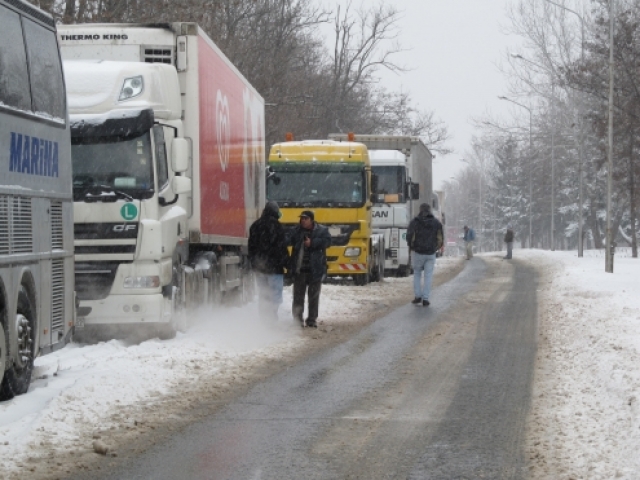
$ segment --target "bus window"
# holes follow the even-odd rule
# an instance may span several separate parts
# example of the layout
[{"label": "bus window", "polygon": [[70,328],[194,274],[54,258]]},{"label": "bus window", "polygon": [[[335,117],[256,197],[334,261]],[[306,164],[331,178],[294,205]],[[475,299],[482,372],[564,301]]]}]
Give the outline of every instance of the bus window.
[{"label": "bus window", "polygon": [[25,48],[22,39],[22,31],[19,15],[0,4],[0,103],[13,108],[25,111],[31,111],[31,100]]},{"label": "bus window", "polygon": [[66,116],[65,107],[65,95],[61,63],[58,52],[56,36],[54,32],[46,29],[32,21],[25,19],[24,26],[27,48],[31,82],[31,89],[33,96],[33,111],[37,113],[44,113],[56,119],[64,120]]}]

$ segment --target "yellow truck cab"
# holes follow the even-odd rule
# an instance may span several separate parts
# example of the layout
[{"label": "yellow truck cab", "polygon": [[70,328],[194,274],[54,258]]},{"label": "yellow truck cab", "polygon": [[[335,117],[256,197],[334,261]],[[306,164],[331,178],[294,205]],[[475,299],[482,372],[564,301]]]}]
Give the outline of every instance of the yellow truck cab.
[{"label": "yellow truck cab", "polygon": [[313,210],[315,221],[328,227],[332,238],[332,243],[327,252],[327,277],[352,277],[356,285],[364,285],[372,281],[378,281],[384,276],[384,239],[382,235],[372,233],[371,222],[371,209],[372,177],[368,150],[364,144],[349,141],[343,142],[328,140],[307,140],[278,143],[272,146],[268,160],[267,199],[278,203],[282,213],[281,223],[288,229],[298,224],[300,213],[304,210]]}]

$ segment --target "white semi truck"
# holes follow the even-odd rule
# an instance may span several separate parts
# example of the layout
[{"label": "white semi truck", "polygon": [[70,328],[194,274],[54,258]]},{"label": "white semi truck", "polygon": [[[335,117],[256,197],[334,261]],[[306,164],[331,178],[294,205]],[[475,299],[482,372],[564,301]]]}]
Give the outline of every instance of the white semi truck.
[{"label": "white semi truck", "polygon": [[[432,154],[419,137],[407,136],[373,135],[360,135],[356,134],[354,140],[367,146],[370,154],[372,172],[376,177],[377,190],[375,194],[375,201],[372,208],[372,231],[384,234],[385,254],[385,272],[390,275],[405,276],[411,272],[410,254],[406,240],[406,233],[410,221],[417,213],[421,202],[431,203],[432,195]],[[341,134],[331,134],[330,139],[342,140],[345,136]]]},{"label": "white semi truck", "polygon": [[241,298],[252,286],[247,258],[248,228],[261,213],[265,200],[264,100],[196,23],[173,23],[164,25],[88,24],[61,26],[58,30],[66,76],[71,122],[74,193],[75,268],[79,305],[76,329],[107,331],[112,334],[146,326],[165,337],[184,327],[184,312],[191,306],[219,302],[226,297]]}]

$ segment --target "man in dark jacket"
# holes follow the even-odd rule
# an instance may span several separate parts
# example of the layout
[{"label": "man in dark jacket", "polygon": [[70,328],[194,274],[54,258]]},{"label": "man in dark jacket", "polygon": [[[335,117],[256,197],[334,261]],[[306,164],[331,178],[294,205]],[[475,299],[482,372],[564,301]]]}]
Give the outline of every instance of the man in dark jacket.
[{"label": "man in dark jacket", "polygon": [[506,230],[504,238],[504,242],[506,243],[507,249],[507,253],[504,259],[512,259],[512,254],[514,238],[514,233],[512,227],[513,226],[509,223]]},{"label": "man in dark jacket", "polygon": [[277,203],[270,201],[266,205],[260,218],[251,225],[248,243],[249,260],[255,273],[258,286],[260,313],[273,320],[277,320],[277,312],[283,298],[283,275],[289,259],[284,228],[279,221],[281,214]]},{"label": "man in dark jacket", "polygon": [[[432,279],[436,258],[436,252],[442,247],[444,237],[442,224],[434,216],[431,212],[431,208],[429,204],[424,203],[420,205],[419,214],[410,222],[407,233],[407,241],[411,254],[412,265],[414,272],[414,291],[415,297],[412,303],[418,305],[428,306],[430,303],[429,298],[431,287]],[[425,281],[421,284],[423,274]]]},{"label": "man in dark jacket", "polygon": [[[313,212],[305,209],[300,216],[300,223],[293,229],[287,243],[293,247],[288,272],[292,275],[293,283],[293,294],[292,311],[294,319],[298,321],[304,326],[317,328],[317,321],[321,288],[322,282],[326,273],[326,250],[331,244],[331,238],[328,228],[315,222]],[[308,318],[303,321],[305,295],[308,295]]]}]

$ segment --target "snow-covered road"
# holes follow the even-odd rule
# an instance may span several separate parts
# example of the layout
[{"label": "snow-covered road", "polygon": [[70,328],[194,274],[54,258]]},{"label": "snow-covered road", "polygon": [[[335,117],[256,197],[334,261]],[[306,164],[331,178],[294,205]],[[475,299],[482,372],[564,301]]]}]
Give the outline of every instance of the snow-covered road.
[{"label": "snow-covered road", "polygon": [[[213,396],[240,383],[250,381],[254,371],[266,363],[307,350],[324,337],[342,331],[412,297],[410,277],[361,287],[338,285],[323,285],[320,316],[322,331],[302,331],[290,321],[290,287],[285,292],[285,302],[278,325],[265,325],[258,319],[256,303],[199,316],[188,331],[169,341],[151,340],[136,345],[115,341],[93,345],[71,344],[59,352],[37,359],[33,383],[28,394],[0,404],[0,470],[4,478],[19,478],[28,473],[30,478],[48,478],[78,469],[92,459],[95,440],[105,443],[115,455],[119,448],[110,432],[130,429],[133,435],[148,432],[154,421],[161,424],[165,415],[179,415],[180,409],[197,400],[188,394],[200,385]],[[614,275],[604,273],[604,258],[591,255],[579,260],[574,252],[514,251],[515,260],[534,263],[542,274],[539,290],[539,342],[528,446],[533,478],[638,479],[640,436],[640,372],[637,367],[640,356],[640,299],[636,296],[640,278],[638,260],[618,256]],[[439,259],[437,275],[445,276],[459,265],[460,259]],[[169,397],[176,399],[171,409],[162,409]]]}]

